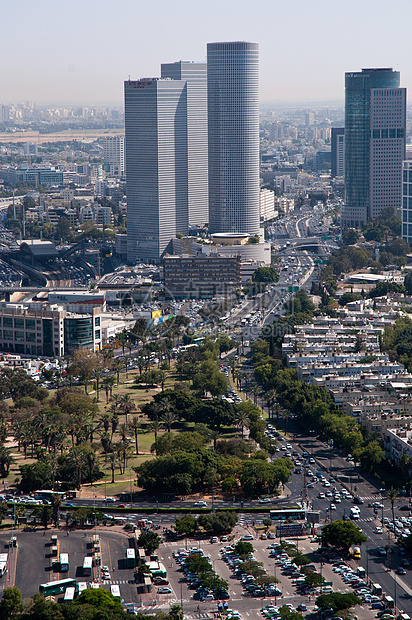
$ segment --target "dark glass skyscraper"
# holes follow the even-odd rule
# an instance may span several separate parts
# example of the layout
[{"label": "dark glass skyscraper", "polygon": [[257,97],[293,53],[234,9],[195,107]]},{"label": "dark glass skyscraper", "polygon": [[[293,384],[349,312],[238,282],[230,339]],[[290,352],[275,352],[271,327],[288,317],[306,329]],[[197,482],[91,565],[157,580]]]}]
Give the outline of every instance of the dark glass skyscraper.
[{"label": "dark glass skyscraper", "polygon": [[229,232],[257,234],[260,228],[259,205],[259,49],[257,43],[243,42],[221,42],[207,44],[208,125],[209,167],[209,228],[212,233]]},{"label": "dark glass skyscraper", "polygon": [[405,157],[406,106],[406,89],[400,87],[400,73],[390,68],[364,69],[360,72],[345,73],[345,187],[346,191],[345,206],[342,212],[342,227],[361,227],[370,219],[377,216],[384,208],[393,207],[400,212],[402,195],[402,162]]}]

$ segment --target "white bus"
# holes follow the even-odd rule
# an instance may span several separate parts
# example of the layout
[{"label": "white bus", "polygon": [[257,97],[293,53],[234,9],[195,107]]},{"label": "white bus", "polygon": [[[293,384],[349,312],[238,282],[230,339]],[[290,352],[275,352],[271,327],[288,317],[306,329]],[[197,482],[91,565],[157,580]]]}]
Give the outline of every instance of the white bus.
[{"label": "white bus", "polygon": [[120,589],[118,585],[111,585],[111,593],[113,597],[121,599],[120,593]]},{"label": "white bus", "polygon": [[1,577],[7,572],[8,558],[8,554],[0,554],[0,577]]},{"label": "white bus", "polygon": [[92,556],[87,556],[84,558],[83,565],[83,575],[86,576],[90,576],[92,573],[92,564],[93,560]]},{"label": "white bus", "polygon": [[75,592],[75,587],[68,587],[65,592],[64,598],[64,602],[69,603],[70,603],[74,600]]},{"label": "white bus", "polygon": [[61,553],[59,557],[60,572],[68,572],[69,570],[69,558],[68,554],[64,553]]}]

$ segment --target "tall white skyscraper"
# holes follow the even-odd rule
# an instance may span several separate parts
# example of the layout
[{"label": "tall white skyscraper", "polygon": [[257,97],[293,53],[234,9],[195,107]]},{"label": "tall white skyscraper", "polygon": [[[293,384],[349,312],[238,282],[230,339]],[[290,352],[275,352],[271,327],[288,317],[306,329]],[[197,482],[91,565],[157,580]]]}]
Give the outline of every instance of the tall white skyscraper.
[{"label": "tall white skyscraper", "polygon": [[181,80],[151,78],[125,82],[125,118],[127,202],[127,263],[132,264],[140,260],[148,262],[159,262],[172,238],[179,233],[187,234],[188,219],[187,110],[186,82]]},{"label": "tall white skyscraper", "polygon": [[207,63],[181,61],[172,63],[161,64],[161,77],[185,81],[187,97],[187,143],[188,165],[188,202],[189,226],[201,226],[208,222],[209,218],[208,209],[208,148],[207,125]]},{"label": "tall white skyscraper", "polygon": [[109,169],[110,174],[117,176],[122,176],[124,173],[124,136],[109,136],[105,138],[103,146],[104,163]]},{"label": "tall white skyscraper", "polygon": [[241,42],[219,42],[207,44],[208,129],[209,163],[209,228],[212,233],[223,232],[231,232],[257,234],[260,228],[259,207],[260,178],[259,173],[259,48],[257,43]]}]

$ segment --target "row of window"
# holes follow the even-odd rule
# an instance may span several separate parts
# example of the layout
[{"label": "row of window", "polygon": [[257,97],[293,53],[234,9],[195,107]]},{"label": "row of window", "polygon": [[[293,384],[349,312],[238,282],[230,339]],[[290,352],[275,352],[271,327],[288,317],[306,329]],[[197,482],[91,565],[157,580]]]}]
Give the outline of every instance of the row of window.
[{"label": "row of window", "polygon": [[399,138],[405,138],[405,128],[400,128],[396,129],[391,127],[390,129],[386,128],[387,129],[373,129],[371,132],[371,138],[376,139]]}]

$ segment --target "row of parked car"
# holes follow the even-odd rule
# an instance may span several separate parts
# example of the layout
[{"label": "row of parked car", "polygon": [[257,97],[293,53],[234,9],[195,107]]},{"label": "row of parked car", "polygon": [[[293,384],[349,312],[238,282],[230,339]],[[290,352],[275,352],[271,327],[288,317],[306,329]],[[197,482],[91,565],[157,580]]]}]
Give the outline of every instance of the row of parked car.
[{"label": "row of parked car", "polygon": [[203,550],[197,547],[192,547],[188,550],[183,548],[179,549],[173,553],[173,556],[183,572],[188,583],[189,589],[195,589],[196,591],[193,597],[194,599],[208,602],[215,600],[224,600],[230,598],[228,591],[221,591],[215,594],[211,592],[208,588],[204,586],[202,576],[191,571],[191,568],[187,562],[187,558],[192,555],[197,555],[201,557],[205,557],[208,561],[210,565],[210,571],[213,572],[209,557],[204,554]]},{"label": "row of parked car", "polygon": [[[265,596],[280,596],[283,594],[276,584],[269,584],[264,586],[260,585],[255,577],[246,573],[240,566],[243,561],[235,551],[233,545],[229,545],[221,548],[221,557],[228,565],[232,569],[234,577],[238,578],[241,582],[245,593],[243,594],[256,597]],[[251,554],[248,560],[253,561],[256,559]]]}]

